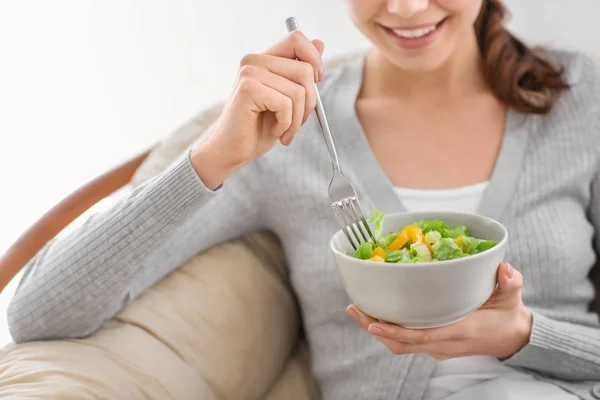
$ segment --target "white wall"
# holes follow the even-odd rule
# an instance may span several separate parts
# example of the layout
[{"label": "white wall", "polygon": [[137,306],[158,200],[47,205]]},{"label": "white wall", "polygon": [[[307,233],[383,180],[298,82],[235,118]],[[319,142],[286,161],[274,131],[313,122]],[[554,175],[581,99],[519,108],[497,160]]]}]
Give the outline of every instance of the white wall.
[{"label": "white wall", "polygon": [[[49,208],[80,185],[120,161],[159,140],[200,109],[227,96],[235,75],[239,58],[245,53],[260,51],[285,34],[284,19],[291,15],[296,16],[305,32],[326,42],[326,55],[338,54],[364,47],[368,44],[350,24],[342,1],[300,0],[209,1],[205,0],[30,0],[10,1],[0,1],[0,253]],[[600,52],[594,37],[600,37],[598,26],[593,19],[598,13],[598,0],[509,0],[516,15],[511,26],[527,37]],[[0,313],[4,316],[6,304],[15,286],[14,281],[0,297]],[[8,340],[4,318],[0,322],[0,345]]]},{"label": "white wall", "polygon": [[590,52],[600,58],[600,26],[597,21],[600,14],[600,0],[505,0],[506,4],[513,13],[513,18],[511,25],[517,33],[529,40],[543,44],[558,47],[565,47]]}]

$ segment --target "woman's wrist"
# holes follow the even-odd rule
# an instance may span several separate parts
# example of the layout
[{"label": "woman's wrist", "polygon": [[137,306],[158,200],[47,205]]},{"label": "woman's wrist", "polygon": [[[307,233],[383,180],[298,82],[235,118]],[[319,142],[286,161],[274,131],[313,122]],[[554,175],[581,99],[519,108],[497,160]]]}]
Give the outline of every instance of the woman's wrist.
[{"label": "woman's wrist", "polygon": [[517,313],[516,323],[515,328],[514,343],[511,350],[510,354],[499,358],[502,360],[506,360],[522,350],[525,346],[529,343],[533,326],[533,314],[523,305],[521,305]]},{"label": "woman's wrist", "polygon": [[223,152],[219,151],[219,146],[209,139],[199,145],[190,152],[190,160],[193,167],[200,179],[208,189],[215,190],[220,186],[242,166],[230,161],[224,156]]},{"label": "woman's wrist", "polygon": [[520,314],[519,322],[517,330],[520,341],[520,346],[515,353],[519,351],[529,343],[532,330],[533,326],[533,316],[532,312],[523,305],[520,307],[519,316]]}]

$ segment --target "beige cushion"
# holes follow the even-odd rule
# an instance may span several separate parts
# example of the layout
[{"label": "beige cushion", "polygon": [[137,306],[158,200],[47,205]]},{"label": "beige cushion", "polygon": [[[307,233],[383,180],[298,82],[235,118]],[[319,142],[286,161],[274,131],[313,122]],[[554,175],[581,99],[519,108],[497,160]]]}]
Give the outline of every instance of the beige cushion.
[{"label": "beige cushion", "polygon": [[282,274],[285,270],[283,255],[272,236],[264,234],[254,234],[237,241],[222,244],[197,257],[169,276],[136,301],[119,315],[118,320],[140,327],[159,339],[190,366],[207,382],[219,399],[261,399],[279,375],[296,343],[299,329],[294,299]]},{"label": "beige cushion", "polygon": [[110,325],[87,339],[24,344],[3,349],[0,361],[0,398],[10,398],[19,394],[19,398],[44,399],[199,399],[239,399],[262,399],[279,378],[276,393],[298,392],[297,400],[315,400],[316,387],[308,368],[308,358],[304,352],[286,367],[292,351],[298,342],[298,316],[293,296],[288,286],[283,253],[274,236],[267,233],[254,233],[238,240],[219,245],[197,256],[146,292],[120,313]]},{"label": "beige cushion", "polygon": [[197,372],[169,348],[154,337],[137,327],[116,322],[112,323],[97,334],[86,340],[68,340],[10,345],[0,351],[0,399],[81,400],[87,399],[136,400],[154,399],[159,400],[191,400],[202,399],[211,400],[216,398],[204,380],[198,378]]},{"label": "beige cushion", "polygon": [[[212,399],[213,394],[219,399],[262,399],[279,377],[290,376],[290,387],[313,394],[315,385],[307,371],[308,359],[304,353],[289,368],[283,369],[297,343],[298,325],[294,299],[286,283],[284,258],[272,235],[258,233],[213,248],[196,257],[149,290],[129,306],[108,326],[86,339],[24,344],[3,348],[0,359],[0,398],[27,394],[26,398],[62,399],[66,398],[146,399]],[[316,398],[298,396],[299,400]]]}]

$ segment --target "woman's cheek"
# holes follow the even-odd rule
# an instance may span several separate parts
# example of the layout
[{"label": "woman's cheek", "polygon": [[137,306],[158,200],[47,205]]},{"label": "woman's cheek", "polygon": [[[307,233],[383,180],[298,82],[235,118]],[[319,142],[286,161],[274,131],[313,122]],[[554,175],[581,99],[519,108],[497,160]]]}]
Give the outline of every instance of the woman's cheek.
[{"label": "woman's cheek", "polygon": [[453,15],[458,15],[470,24],[474,24],[480,12],[482,7],[485,0],[436,0],[430,2],[437,4],[438,7]]},{"label": "woman's cheek", "polygon": [[376,16],[378,11],[385,2],[386,1],[380,0],[346,0],[347,6],[354,21],[359,24],[364,24],[369,22]]}]

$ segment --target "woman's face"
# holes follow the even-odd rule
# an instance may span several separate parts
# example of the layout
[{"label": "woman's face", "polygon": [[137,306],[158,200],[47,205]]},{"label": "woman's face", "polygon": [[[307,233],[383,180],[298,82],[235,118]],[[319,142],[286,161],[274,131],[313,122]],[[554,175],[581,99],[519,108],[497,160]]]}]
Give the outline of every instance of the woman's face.
[{"label": "woman's face", "polygon": [[401,69],[413,72],[434,70],[442,65],[462,46],[473,47],[474,25],[482,6],[484,0],[346,0],[349,6],[351,15],[356,25],[371,42],[385,55],[388,60]]}]

